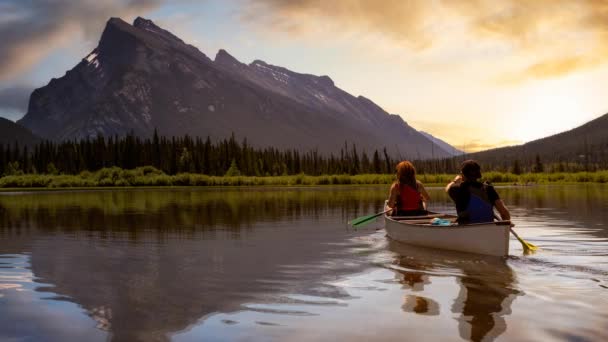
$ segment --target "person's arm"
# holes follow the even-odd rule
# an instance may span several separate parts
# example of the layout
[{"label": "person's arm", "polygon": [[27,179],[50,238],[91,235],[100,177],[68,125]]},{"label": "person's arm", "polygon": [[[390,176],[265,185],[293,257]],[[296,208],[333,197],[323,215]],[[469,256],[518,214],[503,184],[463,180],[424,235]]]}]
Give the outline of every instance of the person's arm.
[{"label": "person's arm", "polygon": [[452,181],[446,186],[445,191],[448,192],[449,192],[449,189],[454,185],[460,185],[463,181],[463,180],[461,175],[457,175],[454,179],[453,181]]},{"label": "person's arm", "polygon": [[500,215],[501,220],[510,220],[510,213],[506,207],[501,199],[497,199],[494,204]]},{"label": "person's arm", "polygon": [[423,201],[428,202],[426,201],[430,201],[430,197],[428,193],[424,187],[422,183],[418,183],[418,189],[422,197]]},{"label": "person's arm", "polygon": [[[397,194],[398,196],[397,185],[395,184],[393,184],[390,189],[389,195],[389,199],[387,205],[388,207],[393,209],[393,211],[394,211],[396,204]],[[389,213],[392,214],[393,214],[393,212]]]}]

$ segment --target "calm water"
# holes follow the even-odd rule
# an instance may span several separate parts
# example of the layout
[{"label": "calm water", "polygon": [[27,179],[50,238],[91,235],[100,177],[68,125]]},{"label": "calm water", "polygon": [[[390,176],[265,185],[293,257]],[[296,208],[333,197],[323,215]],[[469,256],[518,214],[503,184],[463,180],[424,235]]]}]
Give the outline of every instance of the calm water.
[{"label": "calm water", "polygon": [[[221,189],[104,191],[0,194],[0,341],[167,341],[242,341],[417,340],[592,341],[608,339],[608,186],[591,185],[587,186],[547,186],[498,189],[513,215],[519,235],[542,248],[536,255],[524,256],[517,240],[511,239],[510,257],[503,259],[478,257],[408,246],[386,240],[381,220],[355,232],[344,223],[352,218],[380,210],[388,187],[273,189]],[[441,189],[432,189],[432,210],[453,212],[452,206]]]}]

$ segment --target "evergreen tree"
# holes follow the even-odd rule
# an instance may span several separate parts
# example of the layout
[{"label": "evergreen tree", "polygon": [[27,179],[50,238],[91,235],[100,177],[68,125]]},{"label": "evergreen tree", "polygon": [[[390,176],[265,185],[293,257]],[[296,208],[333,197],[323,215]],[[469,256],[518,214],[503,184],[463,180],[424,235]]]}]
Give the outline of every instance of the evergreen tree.
[{"label": "evergreen tree", "polygon": [[373,161],[372,159],[373,168],[373,173],[377,174],[381,174],[382,172],[382,165],[380,161],[379,154],[377,150],[376,149],[373,155]]},{"label": "evergreen tree", "polygon": [[386,167],[383,173],[387,173],[387,174],[392,172],[391,161],[391,160],[387,152],[386,147],[383,150],[384,155],[385,159],[385,165]]},{"label": "evergreen tree", "polygon": [[241,174],[237,166],[236,161],[237,160],[233,159],[229,168],[224,175],[225,176],[231,177],[236,176],[240,176]]},{"label": "evergreen tree", "polygon": [[544,167],[541,161],[539,154],[536,154],[535,161],[535,163],[531,172],[538,173],[544,172]]},{"label": "evergreen tree", "polygon": [[514,160],[511,172],[516,175],[520,175],[522,172],[521,167],[518,159]]}]

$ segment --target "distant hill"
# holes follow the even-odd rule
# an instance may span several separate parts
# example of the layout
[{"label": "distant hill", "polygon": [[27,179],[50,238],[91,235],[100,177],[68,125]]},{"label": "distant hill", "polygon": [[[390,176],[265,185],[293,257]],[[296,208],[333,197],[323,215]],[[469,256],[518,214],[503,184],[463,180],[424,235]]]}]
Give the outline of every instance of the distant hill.
[{"label": "distant hill", "polygon": [[13,145],[16,141],[20,146],[27,145],[32,145],[39,141],[39,138],[32,134],[28,129],[9,120],[4,118],[0,118],[0,144],[6,145],[9,144]]},{"label": "distant hill", "polygon": [[246,138],[251,145],[258,147],[268,146],[306,150],[316,149],[322,153],[339,153],[346,141],[369,153],[386,148],[390,155],[411,158],[449,157],[450,153],[432,143],[397,115],[391,115],[370,100],[362,96],[355,97],[337,87],[329,77],[298,73],[257,60],[250,64],[243,64],[221,49],[213,61],[197,49],[147,19],[137,18],[132,25],[113,17],[108,22],[97,47],[64,76],[33,92],[27,114],[18,122],[42,137],[57,140],[90,137],[98,135],[124,135],[131,132],[144,137],[151,136],[155,128],[164,136],[182,136],[186,134],[216,140],[230,137],[233,132],[238,139]]},{"label": "distant hill", "polygon": [[441,139],[435,137],[429,133],[423,131],[419,131],[420,133],[426,137],[431,141],[437,146],[452,156],[458,156],[464,154],[464,152],[454,147]]},{"label": "distant hill", "polygon": [[484,162],[498,165],[502,164],[506,166],[516,160],[528,164],[532,164],[538,154],[542,162],[549,162],[608,163],[608,113],[602,116],[574,129],[544,138],[532,141],[522,145],[494,149],[471,154],[469,156]]}]

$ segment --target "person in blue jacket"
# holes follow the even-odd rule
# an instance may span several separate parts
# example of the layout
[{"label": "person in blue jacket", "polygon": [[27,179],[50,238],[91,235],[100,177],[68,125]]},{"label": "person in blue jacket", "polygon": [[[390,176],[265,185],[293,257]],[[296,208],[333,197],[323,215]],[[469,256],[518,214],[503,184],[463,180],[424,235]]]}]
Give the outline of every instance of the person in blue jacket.
[{"label": "person in blue jacket", "polygon": [[494,207],[499,212],[501,220],[510,220],[510,214],[508,210],[492,185],[480,182],[481,174],[481,169],[479,164],[473,160],[466,160],[461,165],[461,174],[455,177],[455,179],[446,186],[446,191],[455,203],[458,216],[457,220],[459,224],[465,224],[489,222],[494,221]]}]

